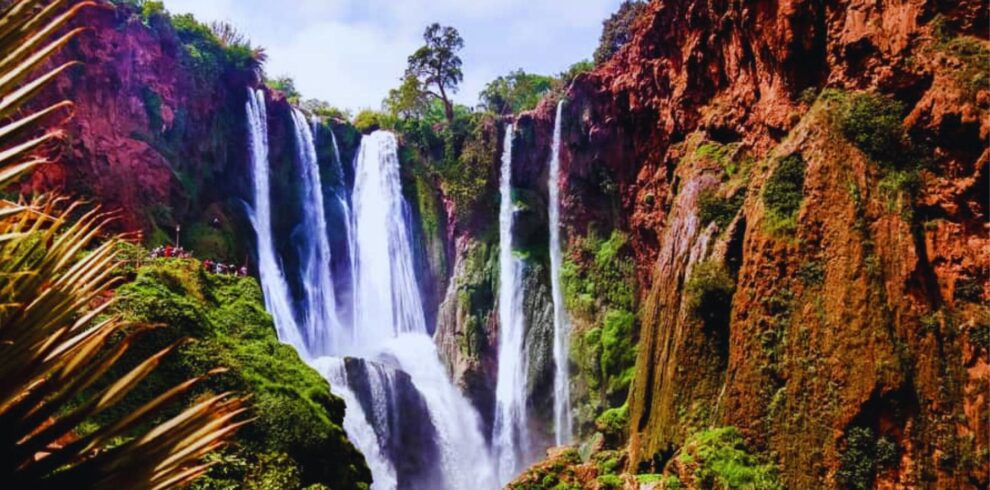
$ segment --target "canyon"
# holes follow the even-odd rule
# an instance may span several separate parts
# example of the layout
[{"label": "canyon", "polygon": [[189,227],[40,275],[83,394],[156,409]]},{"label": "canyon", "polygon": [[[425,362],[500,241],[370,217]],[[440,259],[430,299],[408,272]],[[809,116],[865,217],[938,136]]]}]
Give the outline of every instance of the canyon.
[{"label": "canyon", "polygon": [[[199,257],[247,265],[259,282],[274,334],[330,386],[333,424],[346,429],[350,444],[333,438],[334,451],[347,456],[339,471],[302,472],[305,482],[381,488],[643,488],[724,488],[700,476],[706,447],[721,437],[773,469],[775,483],[751,488],[984,488],[990,483],[988,382],[990,378],[988,178],[990,125],[988,11],[981,1],[660,0],[647,3],[634,23],[629,42],[614,55],[520,115],[485,115],[453,155],[424,151],[403,131],[364,131],[342,118],[303,114],[284,93],[266,86],[255,67],[228,57],[193,27],[125,5],[89,10],[76,21],[92,29],[59,55],[84,64],[40,96],[45,102],[67,97],[76,103],[52,163],[22,184],[24,193],[58,191],[120,212],[114,231],[137,232],[149,248],[178,239]],[[475,172],[477,193],[464,200],[439,169],[449,157]]]}]

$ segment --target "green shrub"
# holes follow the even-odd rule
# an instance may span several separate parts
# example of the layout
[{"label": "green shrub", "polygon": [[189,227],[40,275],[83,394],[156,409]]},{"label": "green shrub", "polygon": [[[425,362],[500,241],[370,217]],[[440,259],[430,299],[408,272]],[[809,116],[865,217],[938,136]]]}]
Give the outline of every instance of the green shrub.
[{"label": "green shrub", "polygon": [[293,79],[289,77],[277,77],[279,78],[265,80],[265,84],[271,89],[282,93],[291,104],[298,104],[301,98],[301,94],[296,87]]},{"label": "green shrub", "polygon": [[146,22],[154,15],[161,15],[165,14],[165,7],[163,3],[164,2],[151,0],[145,0],[141,6],[142,17]]},{"label": "green shrub", "polygon": [[494,192],[496,188],[492,179],[495,174],[493,170],[498,163],[499,140],[496,121],[489,115],[481,115],[467,119],[461,118],[457,120],[467,126],[467,133],[458,144],[456,130],[449,129],[445,130],[443,136],[446,140],[444,161],[439,170],[440,180],[445,196],[453,201],[456,215],[459,220],[467,220],[484,205],[495,209]]},{"label": "green shrub", "polygon": [[531,74],[519,69],[505,76],[501,76],[489,83],[479,95],[482,108],[497,114],[515,114],[535,108],[545,95],[550,92],[556,81],[553,77]]},{"label": "green shrub", "polygon": [[779,231],[792,232],[796,227],[797,214],[803,201],[803,192],[806,164],[801,154],[795,153],[780,160],[765,187],[763,193],[763,201],[769,213],[769,221],[772,228]]},{"label": "green shrub", "polygon": [[563,87],[567,87],[580,75],[592,71],[595,65],[591,60],[582,60],[570,66],[566,71],[561,73],[558,78],[561,80]]},{"label": "green shrub", "polygon": [[734,427],[722,427],[701,431],[689,437],[679,458],[681,462],[694,467],[694,482],[698,488],[720,488],[746,490],[783,490],[778,478],[776,466],[749,452],[740,432]]},{"label": "green shrub", "polygon": [[369,134],[383,127],[382,122],[383,116],[381,113],[368,109],[359,111],[352,122],[353,126],[362,134]]},{"label": "green shrub", "polygon": [[616,475],[609,474],[599,476],[596,480],[601,490],[621,490],[623,487],[623,483],[621,478]]},{"label": "green shrub", "polygon": [[601,332],[601,367],[608,394],[621,398],[631,382],[636,354],[635,345],[633,341],[633,332],[635,325],[636,317],[633,313],[622,310],[610,310],[606,313]]},{"label": "green shrub", "polygon": [[735,281],[721,262],[711,260],[696,264],[694,267],[685,289],[688,311],[693,317],[704,322],[711,330],[727,326],[731,313],[732,298],[735,291]]},{"label": "green shrub", "polygon": [[846,98],[839,111],[839,127],[846,138],[873,160],[888,168],[901,169],[908,167],[912,162],[904,162],[905,157],[911,157],[905,150],[910,144],[903,122],[905,111],[904,104],[887,96],[871,92],[851,94]]},{"label": "green shrub", "polygon": [[615,446],[621,443],[625,438],[629,423],[628,402],[620,407],[606,410],[595,420],[595,426],[598,431],[602,433],[606,440],[610,445]]},{"label": "green shrub", "polygon": [[840,456],[840,466],[836,474],[836,480],[841,488],[852,490],[867,490],[872,488],[878,470],[896,465],[899,454],[899,450],[896,444],[883,437],[877,438],[872,430],[867,427],[853,427],[846,433],[845,446]]},{"label": "green shrub", "polygon": [[703,223],[716,223],[720,229],[725,229],[732,221],[738,213],[744,202],[746,194],[746,189],[743,189],[728,197],[719,196],[718,192],[714,190],[707,190],[701,193],[698,198],[699,217]]}]

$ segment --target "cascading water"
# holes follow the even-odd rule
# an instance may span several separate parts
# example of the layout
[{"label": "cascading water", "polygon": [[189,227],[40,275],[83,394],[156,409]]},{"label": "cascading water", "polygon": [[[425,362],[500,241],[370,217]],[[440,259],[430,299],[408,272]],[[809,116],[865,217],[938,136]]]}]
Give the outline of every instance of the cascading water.
[{"label": "cascading water", "polygon": [[[250,152],[253,174],[254,203],[249,215],[256,233],[258,253],[258,267],[266,308],[273,318],[280,340],[294,346],[304,346],[298,325],[295,319],[287,283],[276,254],[272,231],[269,173],[267,111],[264,91],[249,89],[247,108]],[[306,350],[300,350],[301,354],[306,355]]]},{"label": "cascading water", "polygon": [[[264,93],[252,91],[248,106],[256,200],[251,218],[258,236],[260,275],[268,310],[274,316],[280,339],[292,346],[331,383],[331,390],[346,401],[347,407],[344,425],[353,443],[365,455],[373,474],[375,490],[459,489],[463,488],[494,489],[498,485],[477,412],[448,379],[428,332],[415,273],[408,223],[409,209],[402,195],[396,139],[390,133],[378,132],[363,138],[356,165],[356,179],[353,193],[353,216],[346,205],[346,195],[338,194],[343,212],[351,257],[355,307],[353,327],[343,328],[336,316],[327,224],[313,135],[300,112],[293,113],[302,172],[304,241],[300,264],[306,299],[302,303],[302,326],[293,316],[288,287],[277,256],[271,224],[267,136]],[[325,357],[328,352],[349,358]]]},{"label": "cascading water", "polygon": [[520,278],[522,274],[523,262],[513,255],[512,243],[514,208],[511,191],[513,128],[511,124],[506,126],[500,173],[500,192],[501,200],[499,218],[500,273],[498,298],[499,332],[498,366],[496,392],[496,405],[492,439],[496,458],[498,475],[500,484],[506,483],[527,463],[525,459],[530,451],[526,412],[526,387],[528,354],[524,345],[525,329],[522,307]]},{"label": "cascading water", "polygon": [[349,335],[353,340],[356,320],[355,312],[357,311],[356,298],[357,276],[356,241],[353,230],[354,224],[350,204],[351,197],[346,191],[346,180],[339,148],[334,132],[330,131],[334,162],[337,171],[342,183],[342,190],[337,195],[343,214],[344,230],[347,247],[350,276],[349,290],[351,297],[350,312]]},{"label": "cascading water", "polygon": [[354,352],[388,364],[409,375],[414,386],[424,399],[436,432],[436,443],[439,448],[443,480],[430,488],[495,488],[494,473],[480,428],[480,418],[470,404],[457,390],[447,377],[427,329],[415,271],[408,227],[409,209],[402,194],[396,139],[390,132],[378,131],[363,138],[359,152],[353,196],[355,231],[357,246],[357,340]]},{"label": "cascading water", "polygon": [[357,347],[379,346],[382,340],[392,338],[400,333],[413,332],[426,334],[427,330],[420,294],[415,274],[413,257],[407,222],[408,210],[402,194],[396,139],[390,132],[378,131],[363,138],[360,147],[353,196],[353,207],[356,225],[357,263]]},{"label": "cascading water", "polygon": [[330,269],[331,255],[322,184],[313,133],[303,113],[298,110],[292,110],[298,161],[302,168],[302,199],[307,205],[303,206],[303,224],[304,238],[301,242],[302,271],[303,287],[305,294],[304,340],[311,358],[331,354],[331,349],[343,344],[346,340],[337,317],[333,277]]},{"label": "cascading water", "polygon": [[561,279],[562,251],[560,232],[560,160],[563,100],[557,106],[548,184],[549,201],[551,283],[554,314],[554,356],[555,366],[554,389],[554,416],[556,445],[568,444],[571,439],[571,410],[569,380],[569,344],[570,326],[562,291]]},{"label": "cascading water", "polygon": [[373,488],[377,490],[393,489],[397,487],[397,479],[395,467],[383,452],[378,437],[378,433],[366,417],[356,395],[350,388],[350,384],[343,359],[327,357],[314,360],[313,366],[330,384],[332,393],[344,400],[346,407],[344,422],[344,428],[353,444],[361,450],[374,477]]}]

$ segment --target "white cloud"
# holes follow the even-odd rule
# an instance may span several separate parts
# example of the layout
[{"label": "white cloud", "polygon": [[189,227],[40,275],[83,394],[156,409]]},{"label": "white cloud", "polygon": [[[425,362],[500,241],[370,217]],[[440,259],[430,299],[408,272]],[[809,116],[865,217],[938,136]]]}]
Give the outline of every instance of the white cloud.
[{"label": "white cloud", "polygon": [[319,98],[346,108],[378,107],[389,89],[396,86],[405,66],[407,56],[420,44],[422,31],[427,24],[436,22],[457,27],[467,43],[463,53],[465,78],[457,98],[461,103],[474,104],[478,93],[488,81],[515,68],[537,73],[553,74],[582,59],[590,57],[597,43],[602,20],[619,6],[619,0],[282,0],[164,0],[172,12],[192,11],[201,21],[225,20],[234,24],[256,44],[266,47],[269,55],[267,71],[273,76],[290,75],[305,97]]}]

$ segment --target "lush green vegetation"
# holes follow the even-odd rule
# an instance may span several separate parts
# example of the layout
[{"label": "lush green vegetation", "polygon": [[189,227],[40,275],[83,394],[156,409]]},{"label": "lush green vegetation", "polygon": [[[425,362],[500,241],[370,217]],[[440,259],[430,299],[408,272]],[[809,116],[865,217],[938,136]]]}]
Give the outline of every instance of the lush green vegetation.
[{"label": "lush green vegetation", "polygon": [[296,87],[293,79],[289,77],[280,77],[273,79],[266,79],[265,84],[271,89],[283,93],[291,104],[298,105],[301,99],[301,94]]},{"label": "lush green vegetation", "polygon": [[485,110],[500,114],[513,114],[533,109],[554,87],[556,81],[553,77],[531,74],[520,69],[499,77],[487,85],[480,95],[481,107]]},{"label": "lush green vegetation", "polygon": [[146,335],[136,350],[138,354],[154,351],[185,336],[194,340],[180,348],[175,357],[164,363],[159,372],[109,415],[129,413],[164,387],[198,373],[221,367],[228,369],[205,382],[192,398],[236,390],[252,395],[254,423],[238,434],[236,443],[216,456],[206,477],[197,483],[197,488],[297,488],[316,483],[362,487],[371,478],[363,459],[351,445],[341,427],[344,410],[343,403],[331,394],[325,380],[302,362],[292,348],[278,341],[270,317],[265,311],[260,288],[252,278],[207,274],[197,260],[162,260],[149,262],[136,269],[134,280],[119,289],[116,310],[130,320],[142,324],[166,324],[170,328],[154,330]]},{"label": "lush green vegetation", "polygon": [[897,170],[906,168],[914,163],[911,159],[911,151],[906,151],[910,146],[910,141],[903,125],[903,120],[906,110],[904,104],[887,96],[871,92],[862,92],[847,96],[840,109],[839,126],[844,136],[873,160],[885,168]]},{"label": "lush green vegetation", "polygon": [[985,68],[990,65],[990,52],[987,48],[984,41],[976,37],[959,34],[957,28],[944,16],[940,14],[932,19],[934,35],[937,41],[936,49],[958,60],[961,65],[958,69],[954,69],[950,72],[955,80],[963,98],[967,102],[975,102],[978,91],[990,88],[990,79]]},{"label": "lush green vegetation", "polygon": [[699,217],[704,224],[715,222],[718,226],[723,231],[735,218],[744,203],[747,189],[743,188],[729,196],[721,196],[717,190],[708,190],[701,193],[698,198]]},{"label": "lush green vegetation", "polygon": [[[572,336],[571,360],[577,367],[575,374],[587,385],[589,393],[579,411],[582,415],[579,424],[595,425],[594,429],[602,431],[610,441],[618,442],[624,438],[625,427],[621,417],[624,411],[619,408],[625,401],[633,375],[636,352],[637,320],[636,313],[635,272],[627,237],[619,231],[613,231],[608,239],[602,239],[595,233],[573,240],[561,271],[565,301],[576,325],[581,325]],[[600,421],[603,427],[596,427]]]},{"label": "lush green vegetation", "polygon": [[887,197],[888,206],[892,209],[896,208],[899,196],[906,194],[910,200],[921,186],[920,170],[923,165],[920,149],[913,144],[903,124],[906,109],[904,104],[888,96],[871,92],[854,93],[843,96],[838,117],[838,126],[844,136],[880,167],[881,176],[878,186],[882,194]]},{"label": "lush green vegetation", "polygon": [[678,463],[692,470],[694,483],[699,488],[717,488],[747,490],[778,490],[783,488],[778,479],[776,466],[749,452],[740,432],[734,427],[722,427],[701,431],[689,437],[678,457]]},{"label": "lush green vegetation", "polygon": [[795,153],[779,160],[775,169],[765,186],[762,197],[768,213],[768,223],[771,229],[785,233],[792,233],[797,227],[797,215],[803,201],[803,193],[806,164],[801,154]]},{"label": "lush green vegetation", "polygon": [[836,474],[836,480],[841,488],[851,490],[868,490],[872,488],[877,472],[883,469],[896,465],[899,455],[899,449],[895,443],[884,437],[877,437],[869,427],[853,427],[846,433],[845,447],[840,456],[840,466]]},{"label": "lush green vegetation", "polygon": [[735,281],[725,266],[721,262],[712,260],[699,263],[694,266],[685,288],[688,312],[695,318],[702,321],[709,329],[716,330],[728,325],[731,313],[732,298],[735,291]]},{"label": "lush green vegetation", "polygon": [[581,458],[576,449],[567,449],[549,460],[526,471],[511,486],[512,490],[578,490],[582,488],[574,471],[576,466],[581,464]]},{"label": "lush green vegetation", "polygon": [[606,438],[606,443],[613,447],[618,447],[625,438],[629,421],[628,406],[628,402],[619,407],[607,409],[596,419],[595,423],[596,429]]},{"label": "lush green vegetation", "polygon": [[598,47],[594,54],[594,60],[596,64],[602,64],[609,59],[623,46],[632,40],[632,29],[637,18],[644,10],[647,3],[641,0],[624,0],[618,11],[603,23],[603,30]]}]

